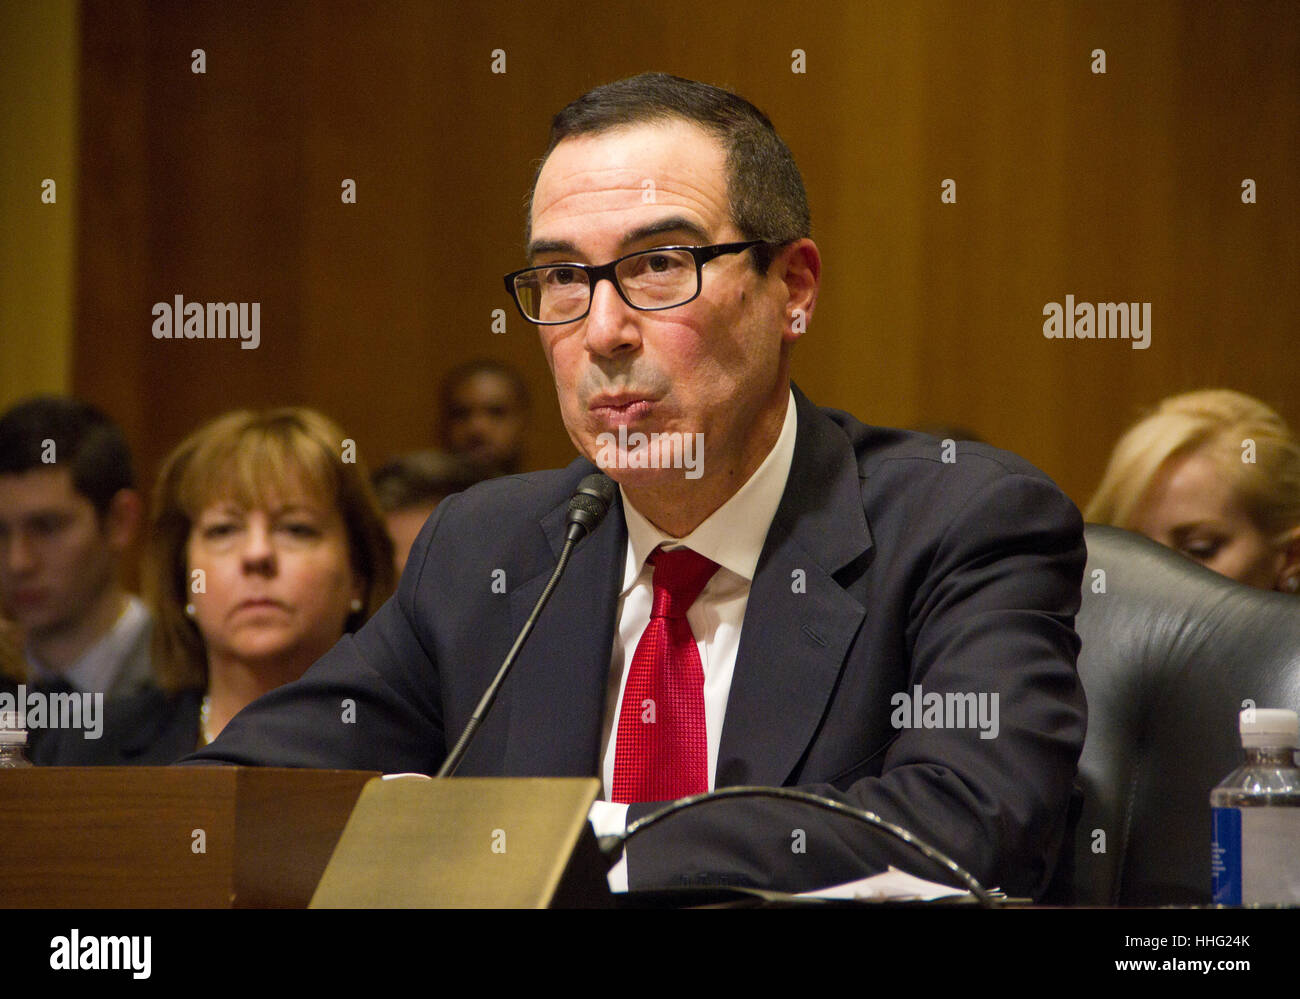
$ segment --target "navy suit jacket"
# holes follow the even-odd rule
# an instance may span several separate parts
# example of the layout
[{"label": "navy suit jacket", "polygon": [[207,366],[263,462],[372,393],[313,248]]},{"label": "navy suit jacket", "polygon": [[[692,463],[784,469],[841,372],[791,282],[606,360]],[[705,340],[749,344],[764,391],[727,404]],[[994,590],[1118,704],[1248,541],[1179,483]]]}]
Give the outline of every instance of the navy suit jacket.
[{"label": "navy suit jacket", "polygon": [[[1079,512],[1045,475],[1015,456],[983,445],[960,444],[952,455],[927,435],[864,426],[843,412],[817,409],[795,388],[798,422],[796,449],[786,490],[765,541],[749,597],[719,749],[715,785],[801,786],[873,811],[938,845],[984,882],[1020,894],[1040,894],[1056,861],[1085,725],[1085,704],[1075,667],[1079,641],[1073,628],[1086,552]],[[439,504],[414,546],[396,594],[359,632],[346,637],[303,676],[245,708],[194,761],[434,772],[462,729],[552,572],[563,542],[567,500],[593,465],[580,459],[565,469],[490,480]],[[602,725],[627,538],[621,504],[582,543],[458,772],[462,776],[599,776]],[[662,823],[633,840],[627,852],[630,888],[732,883],[799,891],[873,873],[889,862],[936,877],[912,854],[873,830],[795,803],[747,799],[707,804]],[[975,727],[904,727],[892,697],[924,693],[998,696],[998,731],[988,739]],[[655,807],[638,803],[630,819]]]}]

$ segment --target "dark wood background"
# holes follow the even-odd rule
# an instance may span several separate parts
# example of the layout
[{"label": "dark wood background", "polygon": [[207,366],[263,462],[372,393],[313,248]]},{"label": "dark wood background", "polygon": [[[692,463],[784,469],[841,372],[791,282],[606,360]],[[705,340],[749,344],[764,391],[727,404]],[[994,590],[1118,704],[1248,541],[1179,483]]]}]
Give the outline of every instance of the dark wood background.
[{"label": "dark wood background", "polygon": [[[435,442],[437,381],[452,364],[483,355],[516,363],[536,395],[529,464],[547,468],[572,459],[536,334],[514,312],[499,275],[520,265],[524,199],[552,112],[594,85],[650,68],[731,87],[768,112],[796,155],[808,187],[825,268],[821,305],[796,355],[795,378],[813,399],[885,425],[957,420],[1041,466],[1083,505],[1119,432],[1146,406],[1177,390],[1224,385],[1257,395],[1300,424],[1296,373],[1300,111],[1300,7],[1293,3],[1066,3],[618,2],[597,4],[451,3],[181,3],[87,0],[80,10],[79,202],[72,391],[108,408],[127,429],[148,482],[165,452],[201,421],[232,407],[309,403],[340,421],[371,467],[393,454]],[[261,345],[152,339],[152,304],[179,294],[189,301],[260,301]],[[1042,307],[1069,294],[1081,301],[1151,301],[1152,345],[1044,339]],[[358,204],[341,204],[342,179],[356,179]],[[940,203],[942,179],[957,180],[957,204]],[[1241,203],[1242,179],[1257,181],[1258,204]],[[507,309],[507,332],[492,334],[492,310]],[[191,73],[192,49],[206,50],[206,74]],[[1105,49],[1106,74],[1091,72],[1092,49]],[[806,53],[806,74],[792,73],[792,50]],[[506,73],[491,72],[494,49],[505,51]]]}]

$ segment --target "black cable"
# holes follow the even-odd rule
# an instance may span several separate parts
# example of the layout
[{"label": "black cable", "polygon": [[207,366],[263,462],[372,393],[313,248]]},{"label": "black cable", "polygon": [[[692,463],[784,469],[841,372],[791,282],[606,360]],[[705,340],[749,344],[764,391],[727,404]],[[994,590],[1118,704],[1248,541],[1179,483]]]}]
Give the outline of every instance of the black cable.
[{"label": "black cable", "polygon": [[436,776],[440,778],[452,776],[462,760],[470,742],[493,703],[514,661],[557,585],[577,540],[569,539],[565,543],[554,571],[498,672],[480,700],[472,716],[455,745],[444,761]]},{"label": "black cable", "polygon": [[672,815],[704,803],[730,797],[772,797],[800,802],[852,818],[888,833],[957,877],[985,908],[997,908],[999,903],[980,885],[977,879],[945,854],[905,829],[887,821],[872,812],[812,793],[792,788],[732,786],[674,801],[658,811],[645,815],[629,824],[621,837],[602,837],[602,847],[612,840],[618,845],[624,845],[636,835]]}]

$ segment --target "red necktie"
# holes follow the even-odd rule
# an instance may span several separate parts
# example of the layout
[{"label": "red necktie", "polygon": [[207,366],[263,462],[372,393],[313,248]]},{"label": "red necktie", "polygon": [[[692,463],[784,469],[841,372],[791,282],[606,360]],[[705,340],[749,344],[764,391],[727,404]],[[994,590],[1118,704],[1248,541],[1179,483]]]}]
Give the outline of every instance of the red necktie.
[{"label": "red necktie", "polygon": [[618,723],[612,801],[628,803],[670,800],[708,790],[708,763],[702,663],[686,614],[719,565],[688,548],[671,551],[657,550],[652,554],[654,594],[650,620],[638,644],[630,666]]}]

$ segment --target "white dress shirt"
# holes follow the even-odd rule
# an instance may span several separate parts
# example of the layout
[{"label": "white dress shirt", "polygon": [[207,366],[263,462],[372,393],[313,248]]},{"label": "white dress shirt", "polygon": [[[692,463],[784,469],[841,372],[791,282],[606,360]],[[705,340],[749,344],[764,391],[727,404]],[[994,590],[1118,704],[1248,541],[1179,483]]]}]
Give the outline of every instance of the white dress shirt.
[{"label": "white dress shirt", "polygon": [[114,689],[133,681],[138,685],[146,681],[146,676],[127,677],[132,652],[139,644],[152,623],[151,615],[141,600],[133,594],[128,594],[126,605],[113,627],[81,655],[78,660],[59,674],[42,662],[31,645],[25,646],[24,653],[29,669],[29,683],[50,683],[62,678],[74,691],[111,695]]},{"label": "white dress shirt", "polygon": [[[714,788],[719,745],[750,588],[763,545],[786,486],[794,454],[797,424],[794,398],[790,392],[784,423],[775,445],[751,477],[724,504],[684,538],[670,538],[649,522],[622,493],[628,540],[611,664],[602,741],[603,800],[593,804],[589,817],[598,835],[622,834],[626,826],[627,805],[608,802],[613,784],[619,714],[628,671],[636,648],[648,624],[653,597],[653,566],[646,559],[661,544],[666,548],[687,547],[720,565],[686,615],[703,665],[709,790]],[[625,859],[610,872],[611,890],[627,891]]]}]

